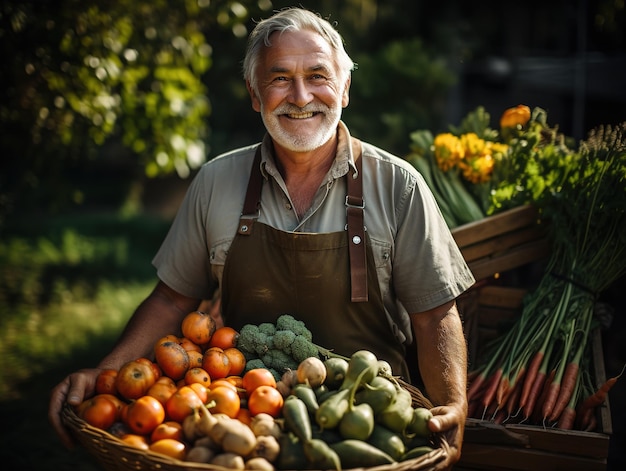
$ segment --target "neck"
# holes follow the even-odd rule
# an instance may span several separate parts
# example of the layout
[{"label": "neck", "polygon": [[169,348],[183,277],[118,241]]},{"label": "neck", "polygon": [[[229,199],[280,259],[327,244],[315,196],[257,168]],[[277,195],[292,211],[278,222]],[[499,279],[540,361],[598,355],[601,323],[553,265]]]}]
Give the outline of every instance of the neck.
[{"label": "neck", "polygon": [[316,193],[335,158],[337,145],[337,138],[331,140],[319,148],[309,152],[292,152],[275,144],[275,151],[277,166],[285,182],[291,201],[298,216],[302,216],[310,208]]}]

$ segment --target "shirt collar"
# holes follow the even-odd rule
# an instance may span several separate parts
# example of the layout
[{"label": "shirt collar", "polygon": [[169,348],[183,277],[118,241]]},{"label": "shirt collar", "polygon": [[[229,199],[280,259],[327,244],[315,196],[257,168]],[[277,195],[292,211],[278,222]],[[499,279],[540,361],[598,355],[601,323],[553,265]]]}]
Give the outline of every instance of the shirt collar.
[{"label": "shirt collar", "polygon": [[[352,153],[352,148],[350,144],[350,134],[348,129],[344,122],[340,121],[337,128],[338,142],[335,159],[329,171],[328,176],[331,179],[337,179],[342,177],[347,174],[350,168],[355,169],[355,157]],[[260,165],[262,174],[266,179],[270,176],[275,176],[278,172],[275,159],[273,143],[270,135],[266,133],[261,144],[261,152],[262,156]]]}]

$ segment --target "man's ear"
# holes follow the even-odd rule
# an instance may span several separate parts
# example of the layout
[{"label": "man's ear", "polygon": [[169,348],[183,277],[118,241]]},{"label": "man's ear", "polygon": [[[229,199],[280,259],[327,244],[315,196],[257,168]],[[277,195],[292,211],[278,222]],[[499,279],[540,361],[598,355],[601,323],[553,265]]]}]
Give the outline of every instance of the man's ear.
[{"label": "man's ear", "polygon": [[248,80],[246,80],[246,87],[250,96],[251,100],[252,107],[256,112],[260,112],[261,108],[261,104],[260,99]]},{"label": "man's ear", "polygon": [[351,81],[351,76],[349,75],[346,81],[342,96],[342,107],[345,108],[348,106],[349,100],[349,92]]}]

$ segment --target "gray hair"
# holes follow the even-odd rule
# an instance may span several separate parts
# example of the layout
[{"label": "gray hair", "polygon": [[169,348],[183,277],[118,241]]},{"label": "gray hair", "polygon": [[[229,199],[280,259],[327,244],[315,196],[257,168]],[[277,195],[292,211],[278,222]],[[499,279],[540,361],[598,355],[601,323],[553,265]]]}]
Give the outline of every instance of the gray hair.
[{"label": "gray hair", "polygon": [[302,8],[285,8],[267,19],[260,21],[249,35],[246,52],[243,63],[243,71],[244,79],[250,83],[253,89],[256,89],[256,69],[262,46],[271,47],[270,35],[277,32],[309,30],[317,33],[324,38],[336,53],[336,57],[339,68],[339,77],[344,82],[350,75],[351,71],[355,69],[355,64],[345,50],[343,40],[340,34],[328,21],[317,14]]}]

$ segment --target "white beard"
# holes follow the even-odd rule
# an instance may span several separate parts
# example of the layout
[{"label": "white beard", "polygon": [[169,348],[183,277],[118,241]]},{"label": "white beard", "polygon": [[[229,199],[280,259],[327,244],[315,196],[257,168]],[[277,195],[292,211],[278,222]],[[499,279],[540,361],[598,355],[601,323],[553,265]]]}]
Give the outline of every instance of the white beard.
[{"label": "white beard", "polygon": [[[268,132],[275,142],[281,146],[293,152],[309,152],[318,148],[330,140],[336,131],[337,126],[340,120],[342,109],[341,104],[338,103],[335,107],[328,107],[324,105],[307,105],[304,109],[293,105],[282,105],[271,113],[267,113],[261,105],[261,116],[264,124]],[[296,134],[285,129],[281,126],[279,116],[287,114],[301,114],[311,112],[320,112],[323,116],[321,126],[309,132]],[[303,126],[306,126],[306,119],[303,119]],[[293,125],[298,125],[296,121]]]}]

